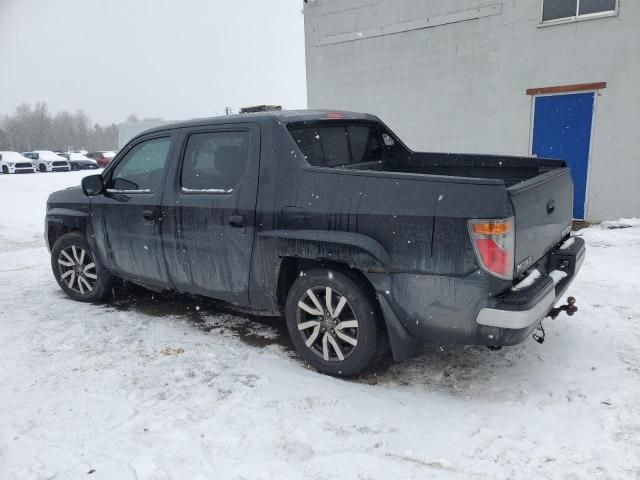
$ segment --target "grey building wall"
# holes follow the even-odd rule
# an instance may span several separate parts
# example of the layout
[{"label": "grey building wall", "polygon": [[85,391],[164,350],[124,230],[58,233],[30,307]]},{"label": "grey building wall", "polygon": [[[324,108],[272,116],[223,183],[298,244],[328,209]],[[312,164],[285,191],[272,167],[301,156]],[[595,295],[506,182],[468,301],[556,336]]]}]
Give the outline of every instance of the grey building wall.
[{"label": "grey building wall", "polygon": [[532,97],[525,94],[528,88],[607,81],[608,88],[601,90],[596,102],[587,191],[587,219],[593,221],[623,217],[640,216],[640,150],[637,140],[640,136],[640,1],[620,0],[618,16],[540,27],[541,0],[314,0],[309,0],[304,7],[305,17],[308,98],[309,108],[336,108],[370,112],[378,115],[413,148],[419,150],[517,154],[531,154]]}]

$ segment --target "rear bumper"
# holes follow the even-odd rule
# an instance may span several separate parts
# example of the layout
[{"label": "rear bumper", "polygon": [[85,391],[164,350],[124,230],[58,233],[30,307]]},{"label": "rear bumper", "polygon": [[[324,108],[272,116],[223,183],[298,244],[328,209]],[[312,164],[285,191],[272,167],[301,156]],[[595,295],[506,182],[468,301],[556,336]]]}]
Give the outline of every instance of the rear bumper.
[{"label": "rear bumper", "polygon": [[[476,323],[483,326],[514,330],[528,330],[537,326],[548,314],[560,297],[573,281],[585,258],[585,247],[584,240],[578,237],[573,237],[573,244],[564,250],[559,248],[550,253],[547,274],[530,287],[519,291],[511,291],[491,300],[491,305],[480,310],[476,317]],[[551,271],[556,274],[550,275]]]},{"label": "rear bumper", "polygon": [[[410,355],[424,342],[474,345],[503,346],[515,345],[523,342],[548,314],[574,279],[584,260],[585,254],[585,243],[580,237],[575,237],[573,245],[565,249],[558,248],[541,259],[536,266],[542,274],[540,279],[528,288],[518,291],[512,291],[512,282],[494,278],[479,270],[465,277],[405,274],[383,274],[371,273],[365,274],[376,291],[391,342],[393,355],[398,360]],[[558,270],[564,272],[567,276],[556,282],[549,273]],[[506,292],[496,296],[495,291]],[[563,275],[554,274],[555,279]]]}]

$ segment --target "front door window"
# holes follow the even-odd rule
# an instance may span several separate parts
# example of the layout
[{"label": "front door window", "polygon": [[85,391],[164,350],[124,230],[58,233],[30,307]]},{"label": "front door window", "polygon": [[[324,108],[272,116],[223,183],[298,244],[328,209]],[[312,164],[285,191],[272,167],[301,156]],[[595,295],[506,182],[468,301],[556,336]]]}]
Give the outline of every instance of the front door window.
[{"label": "front door window", "polygon": [[150,193],[155,191],[159,188],[163,170],[167,160],[170,143],[169,137],[148,140],[134,146],[114,169],[108,188],[110,191],[123,192],[129,192]]}]

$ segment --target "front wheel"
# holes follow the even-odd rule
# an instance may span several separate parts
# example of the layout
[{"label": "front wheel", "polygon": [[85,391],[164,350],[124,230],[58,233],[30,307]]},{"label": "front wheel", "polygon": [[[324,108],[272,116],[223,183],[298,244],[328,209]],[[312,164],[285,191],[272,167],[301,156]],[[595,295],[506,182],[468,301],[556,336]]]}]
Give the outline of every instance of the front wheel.
[{"label": "front wheel", "polygon": [[109,272],[103,268],[93,254],[87,241],[81,234],[73,232],[62,236],[55,242],[51,255],[52,269],[57,282],[64,292],[74,300],[85,302],[94,302],[106,299],[111,294],[112,278]]},{"label": "front wheel", "polygon": [[382,351],[384,334],[379,317],[377,306],[365,286],[358,279],[333,270],[316,269],[306,273],[296,279],[288,294],[285,313],[288,330],[294,345],[300,356],[318,370],[331,375],[346,377],[359,374],[373,363],[377,355]]}]

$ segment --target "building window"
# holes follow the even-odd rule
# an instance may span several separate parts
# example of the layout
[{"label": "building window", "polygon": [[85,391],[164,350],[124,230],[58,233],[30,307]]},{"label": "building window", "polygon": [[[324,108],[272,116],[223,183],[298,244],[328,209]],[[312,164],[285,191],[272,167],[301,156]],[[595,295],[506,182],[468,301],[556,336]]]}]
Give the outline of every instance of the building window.
[{"label": "building window", "polygon": [[586,19],[601,16],[608,16],[617,14],[618,0],[542,0],[542,23],[572,21]]}]

